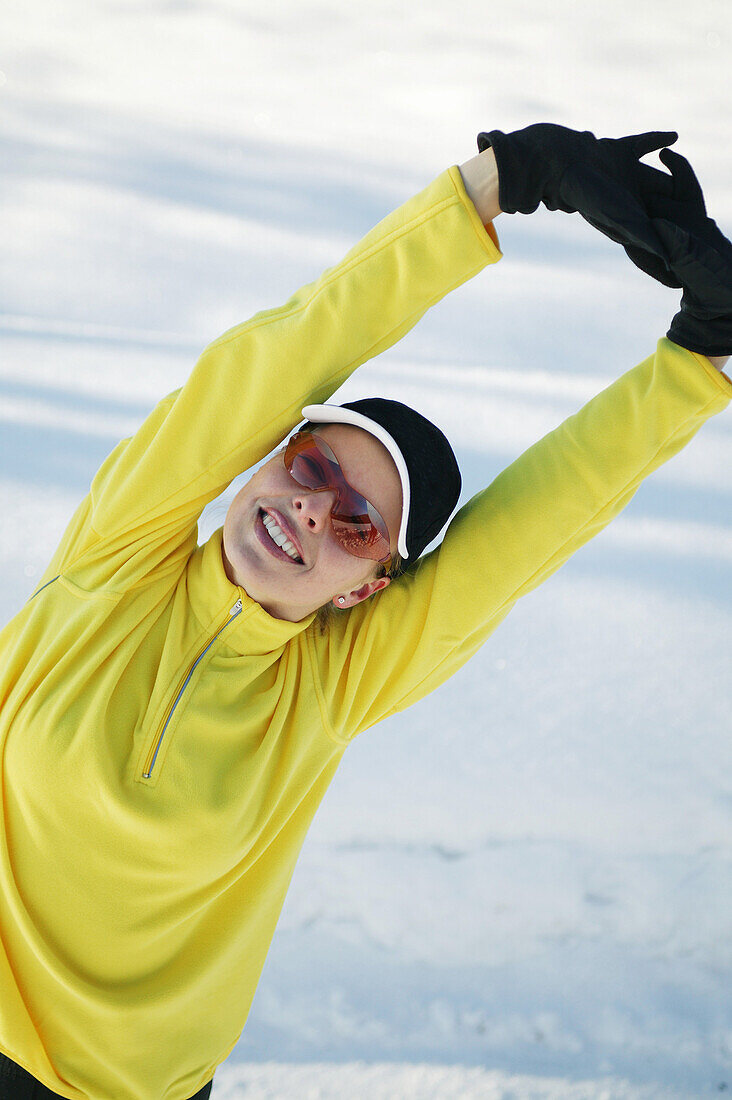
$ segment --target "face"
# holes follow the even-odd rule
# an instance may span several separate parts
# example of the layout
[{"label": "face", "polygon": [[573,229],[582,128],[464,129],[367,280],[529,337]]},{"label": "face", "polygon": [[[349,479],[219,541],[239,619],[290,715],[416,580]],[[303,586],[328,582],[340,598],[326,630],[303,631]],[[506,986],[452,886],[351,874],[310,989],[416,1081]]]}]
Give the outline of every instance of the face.
[{"label": "face", "polygon": [[[229,580],[241,587],[272,616],[297,622],[330,601],[340,608],[352,606],[389,584],[389,578],[376,578],[380,568],[376,562],[351,555],[339,544],[329,518],[336,495],[334,489],[315,492],[300,487],[285,470],[283,450],[259,469],[235,497],[225,519],[223,537],[224,566]],[[335,453],[347,482],[373,504],[387,523],[392,553],[396,553],[402,505],[401,481],[395,465],[386,448],[370,434],[352,425],[332,424],[316,429]],[[271,540],[263,519],[270,515],[292,542],[303,563],[295,560]]]}]

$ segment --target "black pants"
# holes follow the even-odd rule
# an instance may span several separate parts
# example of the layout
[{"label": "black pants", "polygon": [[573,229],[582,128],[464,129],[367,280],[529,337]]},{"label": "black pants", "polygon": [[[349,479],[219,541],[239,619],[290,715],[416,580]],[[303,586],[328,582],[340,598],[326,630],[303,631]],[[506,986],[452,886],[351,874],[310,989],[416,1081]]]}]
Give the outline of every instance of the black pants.
[{"label": "black pants", "polygon": [[[2,1053],[0,1053],[0,1100],[63,1100],[59,1095],[53,1092]],[[211,1081],[198,1092],[189,1100],[208,1100],[212,1087]]]}]

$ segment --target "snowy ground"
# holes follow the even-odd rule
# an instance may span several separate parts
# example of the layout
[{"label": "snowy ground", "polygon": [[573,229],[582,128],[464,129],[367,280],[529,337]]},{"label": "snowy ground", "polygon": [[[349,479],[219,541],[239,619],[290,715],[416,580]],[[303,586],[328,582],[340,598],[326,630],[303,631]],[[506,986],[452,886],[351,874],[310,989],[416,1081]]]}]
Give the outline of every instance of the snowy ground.
[{"label": "snowy ground", "polygon": [[[732,860],[730,740],[732,605],[732,421],[728,411],[706,426],[691,446],[645,485],[620,519],[515,611],[471,664],[431,698],[361,738],[349,751],[308,837],[245,1033],[216,1078],[213,1098],[446,1098],[628,1100],[713,1096],[732,1090]],[[179,0],[4,0],[0,14],[0,382],[1,458],[0,615],[9,619],[29,594],[100,461],[162,395],[180,384],[209,339],[258,310],[278,304],[333,263],[380,218],[448,166],[474,156],[476,132],[550,120],[608,135],[674,128],[705,189],[709,211],[731,233],[728,64],[732,24],[726,0],[539,4],[533,0],[492,8],[472,0],[343,5],[335,0]],[[677,307],[678,294],[651,282],[580,218],[545,212],[495,221],[506,258],[439,304],[402,343],[358,372],[341,397],[382,393],[413,403],[442,426],[456,445],[468,498],[532,442],[614,377],[651,353]],[[234,487],[202,519],[202,539],[220,524]]]}]

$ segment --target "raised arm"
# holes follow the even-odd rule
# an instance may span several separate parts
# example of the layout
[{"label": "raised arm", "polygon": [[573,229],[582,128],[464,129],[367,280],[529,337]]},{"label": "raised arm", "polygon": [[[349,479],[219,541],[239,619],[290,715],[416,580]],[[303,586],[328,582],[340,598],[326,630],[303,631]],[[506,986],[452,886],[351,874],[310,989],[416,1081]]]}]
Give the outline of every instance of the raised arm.
[{"label": "raised arm", "polygon": [[[704,422],[730,404],[732,385],[719,368],[726,362],[729,338],[724,260],[726,240],[695,211],[679,211],[680,227],[668,219],[674,212],[668,205],[646,206],[653,194],[685,193],[664,174],[635,163],[659,135],[642,135],[606,149],[608,173],[579,162],[557,166],[557,157],[520,164],[521,140],[506,161],[488,156],[489,148],[459,169],[480,216],[494,216],[498,208],[531,212],[545,195],[549,209],[576,210],[623,247],[636,265],[668,286],[685,286],[682,310],[652,355],[624,375],[519,458],[457,513],[439,548],[420,560],[373,602],[355,607],[322,637],[312,635],[311,644],[326,650],[317,663],[329,678],[322,691],[333,736],[345,740],[428,694],[460,668],[500,623],[519,598],[543,582],[626,506],[643,480],[688,443]],[[593,135],[578,135],[577,149],[587,145]],[[385,678],[376,654],[388,662],[389,676]]]},{"label": "raised arm", "polygon": [[531,447],[455,515],[439,548],[422,558],[383,592],[339,617],[324,637],[313,633],[310,644],[323,650],[315,664],[328,675],[322,694],[333,736],[345,740],[424,697],[460,669],[510,612],[517,600],[540,585],[624,509],[644,479],[685,446],[708,418],[726,408],[732,397],[732,385],[702,357],[661,338],[654,354],[621,377],[553,431]]},{"label": "raised arm", "polygon": [[184,386],[161,401],[133,437],[122,441],[102,465],[45,575],[58,573],[83,556],[104,557],[104,566],[94,573],[94,585],[114,576],[114,585],[130,584],[159,565],[171,570],[196,546],[197,521],[204,507],[221,493],[235,477],[263,458],[301,421],[302,406],[327,400],[359,365],[400,340],[435,302],[502,256],[494,230],[482,222],[466,193],[458,167],[454,165],[380,222],[338,263],[277,308],[263,311],[219,338],[206,348]]}]

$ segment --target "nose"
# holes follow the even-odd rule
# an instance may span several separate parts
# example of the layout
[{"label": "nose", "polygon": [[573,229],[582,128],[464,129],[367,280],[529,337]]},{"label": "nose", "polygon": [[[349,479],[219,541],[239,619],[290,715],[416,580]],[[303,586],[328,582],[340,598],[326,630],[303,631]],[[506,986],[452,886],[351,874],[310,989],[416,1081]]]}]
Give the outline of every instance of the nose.
[{"label": "nose", "polygon": [[294,497],[293,502],[296,517],[299,523],[311,531],[319,531],[324,529],[328,523],[330,514],[336,500],[336,492],[332,489],[327,489],[311,491],[303,489]]}]

